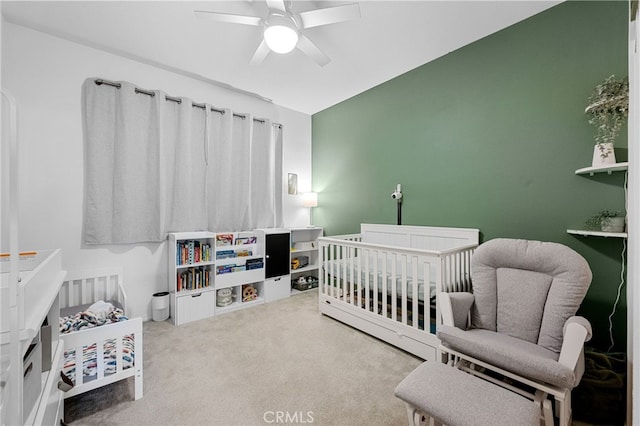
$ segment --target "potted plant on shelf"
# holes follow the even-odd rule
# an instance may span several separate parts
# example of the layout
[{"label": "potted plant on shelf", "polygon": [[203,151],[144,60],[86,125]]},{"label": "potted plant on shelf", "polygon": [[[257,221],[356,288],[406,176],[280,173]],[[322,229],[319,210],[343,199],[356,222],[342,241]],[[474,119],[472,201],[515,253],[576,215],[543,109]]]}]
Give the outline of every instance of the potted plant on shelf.
[{"label": "potted plant on shelf", "polygon": [[627,78],[616,80],[613,74],[595,87],[591,95],[588,100],[589,103],[584,112],[590,116],[589,123],[596,127],[596,132],[594,138],[596,143],[593,156],[592,166],[596,166],[615,163],[614,143],[626,118],[628,117],[629,103],[629,84]]},{"label": "potted plant on shelf", "polygon": [[585,224],[586,229],[592,231],[613,232],[617,233],[624,232],[625,224],[625,220],[624,216],[621,216],[619,211],[609,210],[606,209],[599,212],[587,220]]}]

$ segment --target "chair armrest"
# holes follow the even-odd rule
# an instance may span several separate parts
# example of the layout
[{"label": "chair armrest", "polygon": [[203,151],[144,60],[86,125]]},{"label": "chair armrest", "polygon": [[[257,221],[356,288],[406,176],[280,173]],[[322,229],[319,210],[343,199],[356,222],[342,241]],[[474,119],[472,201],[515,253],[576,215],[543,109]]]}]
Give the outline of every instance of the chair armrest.
[{"label": "chair armrest", "polygon": [[592,336],[592,329],[588,320],[583,317],[573,316],[566,321],[563,331],[563,342],[558,362],[563,365],[575,370],[578,362],[583,353],[584,343],[590,340]]},{"label": "chair armrest", "polygon": [[472,293],[464,292],[459,292],[449,293],[443,292],[438,294],[438,301],[442,318],[442,324],[444,325],[453,326],[464,330],[467,328],[470,309],[474,301],[474,297]]}]

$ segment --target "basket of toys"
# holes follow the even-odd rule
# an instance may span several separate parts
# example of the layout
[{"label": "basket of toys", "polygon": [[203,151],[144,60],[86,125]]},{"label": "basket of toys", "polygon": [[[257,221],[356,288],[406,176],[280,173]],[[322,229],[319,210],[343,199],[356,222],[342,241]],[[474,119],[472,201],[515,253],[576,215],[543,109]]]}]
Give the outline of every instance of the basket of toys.
[{"label": "basket of toys", "polygon": [[318,287],[318,278],[311,276],[301,276],[294,279],[292,285],[293,288],[300,291],[304,291],[309,289]]}]

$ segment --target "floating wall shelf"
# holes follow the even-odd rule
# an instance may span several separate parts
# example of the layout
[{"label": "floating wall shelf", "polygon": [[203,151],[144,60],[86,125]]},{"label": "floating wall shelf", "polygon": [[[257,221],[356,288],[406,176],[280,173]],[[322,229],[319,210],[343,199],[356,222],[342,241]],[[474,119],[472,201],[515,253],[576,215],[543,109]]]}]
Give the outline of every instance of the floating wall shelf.
[{"label": "floating wall shelf", "polygon": [[627,238],[627,233],[617,233],[611,232],[595,231],[581,230],[567,229],[567,233],[575,235],[588,236],[608,237],[619,238]]},{"label": "floating wall shelf", "polygon": [[579,175],[588,174],[592,176],[597,173],[604,173],[611,174],[617,171],[623,171],[627,170],[628,166],[628,162],[623,162],[619,163],[611,164],[606,165],[591,167],[582,168],[575,171],[575,174]]}]

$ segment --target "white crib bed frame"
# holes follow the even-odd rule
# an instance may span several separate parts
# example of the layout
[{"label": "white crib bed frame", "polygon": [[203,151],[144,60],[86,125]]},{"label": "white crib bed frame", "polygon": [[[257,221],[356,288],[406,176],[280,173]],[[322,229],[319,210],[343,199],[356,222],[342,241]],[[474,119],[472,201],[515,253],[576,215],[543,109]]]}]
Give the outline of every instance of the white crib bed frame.
[{"label": "white crib bed frame", "polygon": [[[320,238],[319,308],[321,313],[345,323],[426,360],[437,360],[439,341],[429,325],[434,316],[436,329],[441,324],[440,309],[436,302],[435,313],[428,297],[428,287],[424,288],[425,302],[409,296],[418,294],[419,281],[435,284],[436,301],[439,292],[471,291],[470,259],[479,242],[479,229],[395,225],[361,224],[361,233]],[[423,309],[423,325],[420,326],[419,309]],[[371,279],[382,276],[388,279]]]},{"label": "white crib bed frame", "polygon": [[[143,395],[143,319],[139,317],[119,322],[59,335],[64,343],[64,351],[75,350],[76,363],[75,386],[64,395],[68,398],[130,377],[135,377],[135,400],[141,399]],[[60,291],[59,300],[61,309],[96,302],[100,300],[109,301],[116,301],[121,304],[126,316],[128,313],[126,307],[126,294],[122,286],[122,268],[97,268],[68,271]],[[82,348],[96,343],[97,348],[97,377],[87,382],[82,372]],[[104,367],[104,342],[110,339],[116,339],[116,372],[105,376]],[[134,367],[123,369],[123,350],[122,337],[134,334],[135,355],[134,360]]]}]

